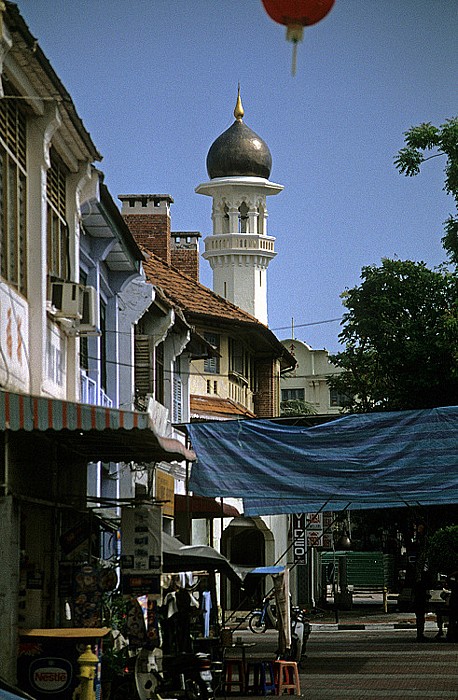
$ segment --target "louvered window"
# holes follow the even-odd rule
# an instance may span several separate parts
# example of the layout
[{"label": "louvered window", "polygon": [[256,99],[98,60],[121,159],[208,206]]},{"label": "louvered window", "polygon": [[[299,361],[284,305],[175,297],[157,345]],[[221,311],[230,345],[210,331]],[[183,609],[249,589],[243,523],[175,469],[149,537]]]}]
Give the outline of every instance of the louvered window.
[{"label": "louvered window", "polygon": [[183,397],[182,384],[181,371],[180,358],[177,358],[174,363],[173,388],[173,422],[178,423],[182,422],[182,407]]},{"label": "louvered window", "polygon": [[155,398],[159,403],[164,404],[164,346],[163,341],[156,346],[155,351],[155,383],[154,392]]},{"label": "louvered window", "polygon": [[152,337],[147,335],[137,335],[135,337],[135,391],[138,396],[144,397],[148,394],[153,394],[154,389],[153,354],[154,346]]},{"label": "louvered window", "polygon": [[[219,357],[212,357],[204,360],[204,372],[214,374],[218,374],[220,370],[220,366]],[[218,334],[210,333],[204,333],[205,338],[219,353],[220,341],[220,337]]]},{"label": "louvered window", "polygon": [[64,166],[55,153],[51,150],[51,165],[47,173],[47,184],[46,188],[47,204],[47,254],[48,274],[55,278],[62,280],[70,280],[70,263],[69,232],[66,217],[66,182],[67,172]]},{"label": "louvered window", "polygon": [[135,334],[135,367],[134,371],[135,379],[135,392],[138,397],[144,397],[150,394],[160,403],[164,404],[164,348],[163,343],[159,343],[155,348],[153,337],[148,335]]},{"label": "louvered window", "polygon": [[26,186],[27,182],[26,159],[26,118],[15,99],[0,100],[0,266],[1,276],[22,293],[27,295],[26,254],[27,247],[26,228]]}]

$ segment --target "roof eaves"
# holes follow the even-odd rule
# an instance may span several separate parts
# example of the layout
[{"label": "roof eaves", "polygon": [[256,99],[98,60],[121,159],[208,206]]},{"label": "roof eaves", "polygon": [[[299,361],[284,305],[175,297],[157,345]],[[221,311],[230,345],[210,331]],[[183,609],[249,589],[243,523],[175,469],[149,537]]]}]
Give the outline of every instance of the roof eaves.
[{"label": "roof eaves", "polygon": [[7,12],[6,19],[10,32],[18,34],[30,50],[30,54],[56,90],[57,94],[56,98],[64,107],[73,126],[87,149],[90,159],[94,161],[101,161],[102,157],[96,147],[77,112],[72,99],[70,95],[57,75],[50,62],[42,50],[37,40],[31,33],[16,4],[9,1],[5,0],[5,5]]},{"label": "roof eaves", "polygon": [[106,185],[101,180],[100,185],[100,190],[101,202],[110,217],[122,235],[122,240],[128,250],[135,260],[139,261],[143,261],[144,257],[131,232],[113,199]]}]

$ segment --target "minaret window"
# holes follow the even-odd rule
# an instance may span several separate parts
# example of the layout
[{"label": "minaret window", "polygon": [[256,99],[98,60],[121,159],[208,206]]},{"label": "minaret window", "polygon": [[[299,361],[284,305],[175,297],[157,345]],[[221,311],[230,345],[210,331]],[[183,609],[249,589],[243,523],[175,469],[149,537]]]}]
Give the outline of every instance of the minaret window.
[{"label": "minaret window", "polygon": [[248,207],[245,202],[243,202],[238,209],[239,213],[239,217],[238,222],[239,220],[238,233],[248,233]]},{"label": "minaret window", "polygon": [[227,234],[225,233],[229,233],[229,210],[227,204],[225,204],[224,207],[224,212],[222,222],[222,233]]},{"label": "minaret window", "polygon": [[257,231],[259,235],[264,235],[264,224],[265,212],[264,208],[261,204],[258,209],[258,213],[257,226],[258,231]]}]

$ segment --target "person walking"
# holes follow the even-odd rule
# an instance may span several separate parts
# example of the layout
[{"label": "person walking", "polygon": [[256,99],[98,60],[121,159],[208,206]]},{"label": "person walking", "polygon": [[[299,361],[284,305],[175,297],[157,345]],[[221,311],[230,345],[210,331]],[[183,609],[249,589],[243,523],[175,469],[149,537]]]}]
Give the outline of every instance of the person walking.
[{"label": "person walking", "polygon": [[458,571],[454,571],[448,578],[448,585],[450,590],[449,605],[449,621],[447,631],[446,640],[449,642],[458,642]]},{"label": "person walking", "polygon": [[429,587],[429,578],[426,571],[422,571],[419,576],[414,585],[414,609],[416,620],[416,639],[419,643],[428,640],[424,634],[425,624],[425,620],[427,609],[427,605],[430,598]]},{"label": "person walking", "polygon": [[430,597],[430,579],[426,557],[426,528],[424,523],[419,523],[416,528],[416,534],[414,543],[415,553],[414,579],[413,590],[413,602],[416,621],[416,640],[423,643],[427,639],[424,634],[425,626],[425,620],[428,604]]}]

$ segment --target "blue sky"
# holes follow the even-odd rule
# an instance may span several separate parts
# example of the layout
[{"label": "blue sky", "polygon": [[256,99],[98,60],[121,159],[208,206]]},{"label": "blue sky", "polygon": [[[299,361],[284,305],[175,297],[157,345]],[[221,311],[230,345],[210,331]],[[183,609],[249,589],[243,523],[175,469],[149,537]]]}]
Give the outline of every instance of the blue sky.
[{"label": "blue sky", "polygon": [[[271,180],[285,185],[282,194],[269,199],[269,234],[275,236],[277,254],[269,268],[269,324],[279,337],[290,337],[292,317],[296,336],[317,348],[338,349],[339,322],[319,323],[342,316],[341,292],[358,284],[363,265],[378,264],[384,256],[424,261],[432,267],[445,258],[441,243],[442,223],[453,209],[453,201],[443,191],[443,161],[439,157],[427,163],[417,178],[400,177],[393,165],[393,156],[403,144],[403,133],[412,125],[427,121],[439,125],[457,113],[458,2],[449,0],[338,0],[324,21],[304,30],[304,40],[298,47],[297,75],[291,76],[291,45],[285,41],[285,29],[268,18],[260,0],[31,0],[17,0],[20,11],[72,98],[103,159],[100,165],[113,198],[122,193],[167,193],[173,196],[172,229],[211,232],[210,198],[195,194],[194,187],[208,179],[204,162],[212,141],[232,123],[238,82],[241,86],[246,123],[268,143],[273,157]],[[211,288],[211,272],[205,260],[201,260],[201,281]]]}]

